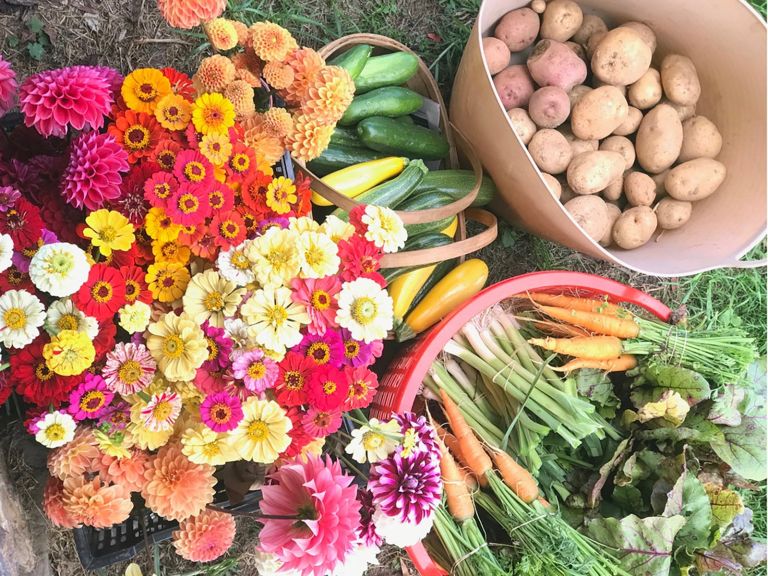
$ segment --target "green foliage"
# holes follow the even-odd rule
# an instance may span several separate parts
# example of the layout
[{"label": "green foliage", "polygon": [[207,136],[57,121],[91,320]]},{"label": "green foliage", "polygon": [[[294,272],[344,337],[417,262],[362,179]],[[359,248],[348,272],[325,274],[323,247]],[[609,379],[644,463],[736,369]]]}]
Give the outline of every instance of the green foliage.
[{"label": "green foliage", "polygon": [[6,41],[8,46],[13,49],[23,49],[32,60],[39,61],[43,59],[47,51],[51,46],[50,38],[45,30],[45,24],[38,16],[33,15],[24,22],[24,27],[18,35],[9,36]]}]

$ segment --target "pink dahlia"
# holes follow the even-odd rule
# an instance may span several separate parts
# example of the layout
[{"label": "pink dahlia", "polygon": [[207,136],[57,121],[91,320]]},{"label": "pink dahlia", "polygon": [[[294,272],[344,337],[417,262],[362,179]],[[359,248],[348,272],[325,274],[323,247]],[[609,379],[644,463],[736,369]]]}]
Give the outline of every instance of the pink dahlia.
[{"label": "pink dahlia", "polygon": [[404,458],[398,453],[375,464],[370,471],[368,487],[374,497],[374,503],[382,512],[403,522],[417,524],[430,517],[441,500],[442,484],[437,458],[426,449],[412,454],[409,458]]},{"label": "pink dahlia", "polygon": [[294,570],[302,576],[323,576],[334,571],[346,558],[357,539],[357,532],[360,522],[360,502],[356,499],[357,489],[353,483],[353,478],[343,473],[338,462],[310,456],[304,461],[299,460],[284,465],[271,476],[274,483],[262,488],[261,513],[272,516],[294,516],[299,520],[262,519],[263,527],[260,533],[260,547],[262,551],[276,555],[283,564],[283,570],[288,571]]},{"label": "pink dahlia", "polygon": [[49,477],[44,490],[43,497],[43,508],[46,515],[51,521],[55,525],[62,528],[69,529],[77,527],[78,523],[64,507],[63,500],[64,489],[63,482],[59,479],[53,476]]},{"label": "pink dahlia", "polygon": [[29,127],[33,126],[43,136],[65,137],[69,127],[79,130],[87,128],[100,129],[104,124],[104,117],[109,114],[113,102],[111,82],[97,68],[85,66],[72,67],[46,71],[29,77],[21,86],[19,93],[21,109],[25,117],[25,124]]},{"label": "pink dahlia", "polygon": [[5,60],[0,55],[0,118],[14,106],[18,85],[15,72],[12,69],[10,63]]},{"label": "pink dahlia", "polygon": [[189,29],[193,28],[218,17],[222,14],[227,4],[227,0],[158,0],[158,7],[163,17],[170,26],[183,29]]},{"label": "pink dahlia", "polygon": [[62,194],[66,201],[77,208],[85,207],[90,210],[98,210],[106,201],[116,199],[121,195],[120,186],[122,179],[119,173],[129,171],[128,154],[110,135],[89,132],[80,135],[72,142],[69,163],[62,179]]},{"label": "pink dahlia", "polygon": [[179,530],[173,532],[173,544],[177,552],[182,558],[194,562],[210,562],[222,556],[231,546],[234,540],[236,529],[235,521],[232,515],[210,510],[204,510],[203,512],[180,523]]}]

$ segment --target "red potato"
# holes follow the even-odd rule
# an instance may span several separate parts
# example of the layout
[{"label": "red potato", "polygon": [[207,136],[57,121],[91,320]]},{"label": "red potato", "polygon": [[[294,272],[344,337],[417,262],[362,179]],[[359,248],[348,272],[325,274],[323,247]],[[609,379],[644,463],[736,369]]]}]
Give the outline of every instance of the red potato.
[{"label": "red potato", "polygon": [[510,52],[506,44],[497,38],[493,37],[485,37],[482,41],[483,53],[485,57],[489,72],[493,76],[501,71],[509,65],[510,57]]},{"label": "red potato", "polygon": [[540,128],[555,128],[561,125],[568,117],[570,113],[570,100],[567,93],[561,88],[554,86],[546,86],[535,91],[529,100],[528,111],[531,118]]},{"label": "red potato", "polygon": [[494,77],[493,82],[502,104],[506,110],[526,106],[535,89],[533,81],[526,65],[513,65],[506,68],[500,72]]},{"label": "red potato", "polygon": [[541,86],[556,86],[567,92],[577,85],[582,84],[587,78],[587,67],[585,62],[580,58],[564,43],[551,40],[542,40],[536,46],[527,61],[528,69],[533,80]]},{"label": "red potato", "polygon": [[498,23],[494,32],[494,36],[505,43],[510,52],[518,52],[523,50],[530,46],[535,40],[539,32],[540,26],[540,18],[534,11],[529,8],[525,7],[515,10],[513,10],[504,15]]}]

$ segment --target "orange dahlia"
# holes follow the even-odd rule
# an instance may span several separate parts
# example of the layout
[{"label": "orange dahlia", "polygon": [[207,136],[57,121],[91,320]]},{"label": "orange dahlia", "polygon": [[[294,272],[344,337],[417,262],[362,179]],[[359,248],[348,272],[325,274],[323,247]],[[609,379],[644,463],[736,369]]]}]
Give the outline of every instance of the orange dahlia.
[{"label": "orange dahlia", "polygon": [[293,130],[293,118],[289,112],[284,108],[276,107],[272,107],[263,114],[263,120],[265,125],[269,130],[283,138],[287,137]]},{"label": "orange dahlia", "polygon": [[81,476],[87,472],[95,470],[95,464],[99,461],[101,454],[96,441],[90,428],[79,426],[76,430],[73,440],[67,444],[51,451],[48,456],[48,467],[50,474],[62,480],[74,476]]},{"label": "orange dahlia", "polygon": [[43,499],[43,508],[46,515],[56,526],[67,529],[71,529],[78,526],[78,522],[65,510],[63,502],[63,493],[64,495],[63,482],[59,479],[53,476],[49,477],[44,490]]},{"label": "orange dahlia", "polygon": [[231,101],[234,107],[236,116],[240,120],[246,119],[254,114],[256,110],[254,100],[254,90],[247,80],[235,80],[228,85],[224,91],[224,96]]},{"label": "orange dahlia", "polygon": [[62,501],[64,510],[79,524],[83,524],[97,528],[108,528],[127,519],[133,507],[129,491],[120,485],[105,485],[98,477],[88,481],[84,476],[73,476],[64,480]]},{"label": "orange dahlia", "polygon": [[250,36],[250,30],[248,26],[240,21],[232,20],[231,22],[235,29],[237,36],[237,44],[241,47],[245,47],[248,43]]},{"label": "orange dahlia", "polygon": [[284,90],[283,95],[288,102],[296,104],[304,101],[308,92],[309,86],[313,83],[316,76],[325,65],[324,59],[315,51],[309,48],[301,48],[291,53],[285,63],[292,68],[294,73],[294,79],[291,85]]},{"label": "orange dahlia", "polygon": [[294,158],[304,162],[308,162],[317,157],[327,148],[334,129],[333,125],[322,125],[313,118],[302,114],[295,117],[293,133],[288,137],[287,146]]},{"label": "orange dahlia", "polygon": [[190,29],[216,18],[220,16],[226,7],[227,0],[158,0],[158,7],[163,17],[170,26],[183,29]]},{"label": "orange dahlia", "polygon": [[246,48],[245,51],[232,56],[232,61],[236,69],[236,78],[240,80],[245,80],[251,86],[255,88],[261,87],[261,65],[259,60],[250,48]]},{"label": "orange dahlia", "polygon": [[180,442],[166,444],[151,460],[145,475],[146,483],[142,490],[142,495],[149,507],[158,514],[168,519],[180,521],[199,513],[213,500],[215,483],[214,468],[208,465],[192,463],[182,452]]},{"label": "orange dahlia", "polygon": [[265,123],[262,115],[256,114],[245,123],[244,142],[256,151],[257,156],[264,162],[270,165],[274,164],[281,158],[285,151],[284,140],[280,135],[269,128]]},{"label": "orange dahlia", "polygon": [[217,18],[204,24],[204,29],[214,50],[220,50],[225,51],[234,48],[238,43],[238,33],[232,21],[222,18]]},{"label": "orange dahlia", "polygon": [[322,124],[335,124],[342,116],[353,99],[355,88],[354,82],[347,70],[336,66],[326,66],[319,71],[314,80],[308,87],[307,96],[303,110],[305,114],[309,115]]},{"label": "orange dahlia", "polygon": [[250,28],[250,45],[258,57],[266,62],[275,61],[284,61],[291,51],[295,50],[298,46],[295,40],[288,30],[272,22],[265,21],[253,24]]},{"label": "orange dahlia", "polygon": [[275,61],[266,63],[263,69],[263,77],[272,87],[279,90],[284,89],[291,85],[294,79],[294,73],[292,68],[281,62]]},{"label": "orange dahlia", "polygon": [[194,562],[210,562],[220,557],[231,547],[236,533],[236,525],[232,515],[210,510],[204,510],[203,512],[180,523],[179,530],[173,532],[173,544],[177,552],[182,558]]},{"label": "orange dahlia", "polygon": [[202,88],[201,92],[222,92],[228,84],[235,79],[236,71],[235,66],[230,59],[222,55],[215,55],[203,59],[200,64],[194,77],[195,81],[199,83]]},{"label": "orange dahlia", "polygon": [[130,457],[118,458],[106,454],[102,455],[99,465],[99,476],[106,483],[110,482],[121,486],[130,492],[140,492],[145,484],[145,473],[149,465],[149,456],[144,450],[132,449]]}]

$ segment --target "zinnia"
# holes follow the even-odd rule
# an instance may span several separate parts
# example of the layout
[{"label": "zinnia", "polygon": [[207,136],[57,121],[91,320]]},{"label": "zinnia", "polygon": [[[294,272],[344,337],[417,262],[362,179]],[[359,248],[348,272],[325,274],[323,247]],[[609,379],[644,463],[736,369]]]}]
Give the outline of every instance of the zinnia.
[{"label": "zinnia", "polygon": [[242,405],[243,417],[236,429],[229,433],[234,446],[244,460],[267,464],[274,462],[278,457],[290,444],[291,440],[287,433],[292,427],[291,421],[287,416],[285,411],[274,401],[261,400],[255,397],[251,397]]},{"label": "zinnia", "polygon": [[70,405],[68,411],[77,421],[99,418],[107,412],[109,405],[114,397],[114,393],[108,389],[103,379],[99,376],[90,373],[86,375],[84,382],[70,393]]},{"label": "zinnia", "polygon": [[102,375],[107,385],[114,391],[125,396],[131,395],[149,386],[156,371],[156,364],[146,347],[142,344],[129,343],[117,343],[114,349],[107,354],[106,363],[102,371]]},{"label": "zinnia", "polygon": [[345,282],[338,297],[339,310],[336,316],[336,320],[339,325],[349,330],[353,338],[368,343],[374,340],[380,340],[386,337],[388,331],[392,329],[393,323],[393,305],[392,300],[385,290],[374,281],[367,278],[360,278],[351,282]]},{"label": "zinnia", "polygon": [[224,318],[233,316],[242,299],[245,289],[237,287],[235,283],[223,278],[214,270],[209,269],[192,277],[183,296],[184,311],[199,324],[207,322],[218,328],[222,328],[224,324]]},{"label": "zinnia", "polygon": [[75,245],[67,243],[52,243],[40,247],[31,261],[29,267],[29,274],[36,287],[56,297],[68,296],[78,291],[88,278],[90,268],[84,251]]},{"label": "zinnia", "polygon": [[197,370],[208,357],[207,343],[201,328],[191,319],[184,314],[180,316],[171,312],[164,315],[160,320],[149,325],[148,330],[147,347],[157,362],[158,366],[169,381],[190,381],[194,379]]},{"label": "zinnia", "polygon": [[236,531],[235,521],[232,515],[210,510],[204,510],[203,512],[180,523],[179,530],[173,532],[173,544],[178,554],[187,560],[195,562],[210,562],[222,556],[233,543]]}]

